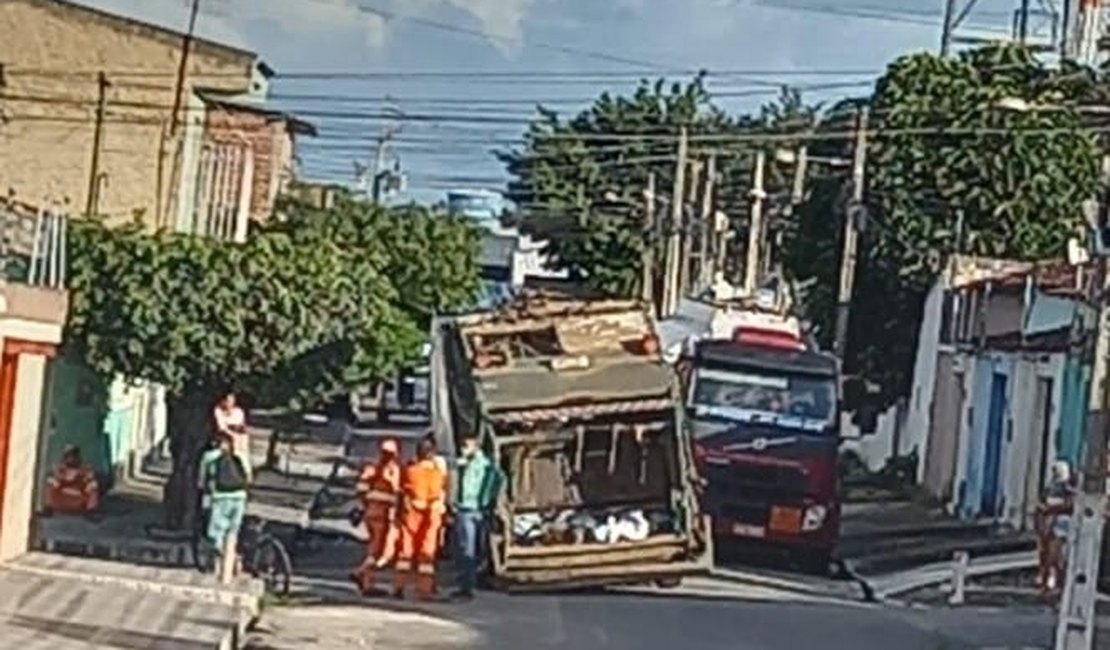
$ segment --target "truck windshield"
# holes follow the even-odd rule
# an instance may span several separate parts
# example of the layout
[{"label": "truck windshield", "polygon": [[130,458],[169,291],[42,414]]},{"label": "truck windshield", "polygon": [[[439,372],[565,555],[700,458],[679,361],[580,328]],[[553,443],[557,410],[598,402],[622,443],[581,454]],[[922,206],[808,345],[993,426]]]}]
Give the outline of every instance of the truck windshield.
[{"label": "truck windshield", "polygon": [[695,417],[712,417],[738,422],[771,424],[787,428],[821,431],[833,426],[837,412],[836,386],[833,378],[762,370],[727,370],[708,368],[699,368],[694,371],[690,395],[690,405]]}]

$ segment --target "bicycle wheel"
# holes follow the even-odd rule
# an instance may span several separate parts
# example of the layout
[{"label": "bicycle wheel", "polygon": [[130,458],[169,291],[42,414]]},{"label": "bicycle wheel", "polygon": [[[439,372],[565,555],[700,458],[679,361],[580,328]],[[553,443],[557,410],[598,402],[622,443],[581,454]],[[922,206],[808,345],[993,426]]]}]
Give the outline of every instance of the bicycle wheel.
[{"label": "bicycle wheel", "polygon": [[290,556],[282,543],[274,536],[266,534],[259,538],[251,554],[249,569],[251,574],[256,578],[262,580],[267,591],[278,596],[285,596],[289,593],[292,574],[292,564]]}]

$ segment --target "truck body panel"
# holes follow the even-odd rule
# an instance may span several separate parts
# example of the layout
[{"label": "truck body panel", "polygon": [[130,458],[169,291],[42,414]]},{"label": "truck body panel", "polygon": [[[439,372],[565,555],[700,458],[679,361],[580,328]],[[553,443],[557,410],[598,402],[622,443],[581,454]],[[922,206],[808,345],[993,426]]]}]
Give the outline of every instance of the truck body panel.
[{"label": "truck body panel", "polygon": [[711,559],[708,524],[702,516],[694,490],[693,461],[682,417],[681,392],[674,371],[661,360],[651,318],[636,302],[549,300],[493,311],[435,320],[433,329],[431,412],[436,435],[446,450],[453,450],[462,432],[475,430],[505,479],[489,534],[493,578],[504,587],[514,589],[586,586],[665,579],[708,571]]}]

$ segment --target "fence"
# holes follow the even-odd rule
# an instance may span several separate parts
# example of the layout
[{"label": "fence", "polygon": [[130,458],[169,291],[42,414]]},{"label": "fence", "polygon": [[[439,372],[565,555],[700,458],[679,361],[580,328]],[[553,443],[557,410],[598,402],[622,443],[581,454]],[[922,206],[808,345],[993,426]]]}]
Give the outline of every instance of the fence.
[{"label": "fence", "polygon": [[62,205],[36,208],[7,198],[0,198],[0,279],[54,289],[64,289],[66,279],[68,218]]}]

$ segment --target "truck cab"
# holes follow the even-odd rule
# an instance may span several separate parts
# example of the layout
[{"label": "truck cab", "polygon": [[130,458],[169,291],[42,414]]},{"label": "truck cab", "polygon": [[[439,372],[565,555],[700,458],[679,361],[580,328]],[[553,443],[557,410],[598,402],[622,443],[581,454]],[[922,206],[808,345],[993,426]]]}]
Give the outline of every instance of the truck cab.
[{"label": "truck cab", "polygon": [[838,453],[840,438],[840,366],[837,357],[820,351],[778,298],[707,303],[709,316],[704,331],[686,338],[679,363],[684,384],[687,423],[696,464],[703,483],[701,506],[711,518],[715,538],[722,547],[745,545],[786,551],[807,568],[824,572],[839,540],[840,504]]}]

